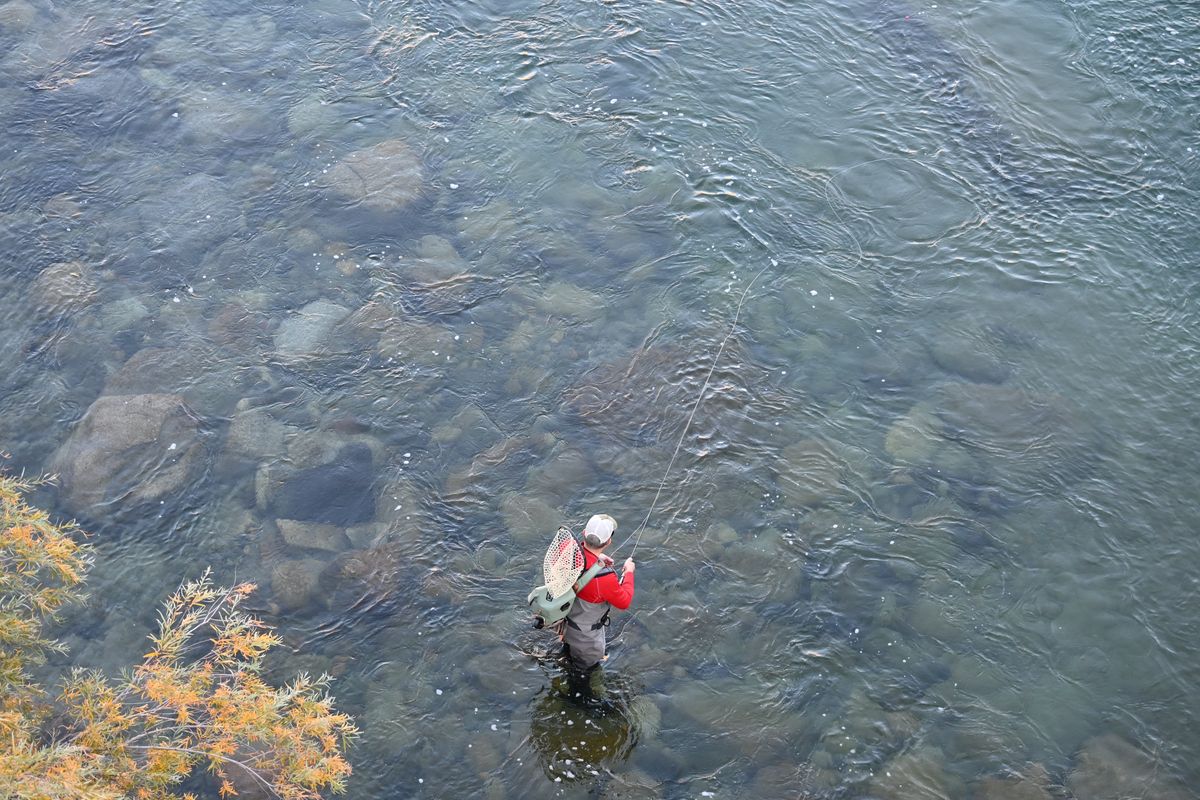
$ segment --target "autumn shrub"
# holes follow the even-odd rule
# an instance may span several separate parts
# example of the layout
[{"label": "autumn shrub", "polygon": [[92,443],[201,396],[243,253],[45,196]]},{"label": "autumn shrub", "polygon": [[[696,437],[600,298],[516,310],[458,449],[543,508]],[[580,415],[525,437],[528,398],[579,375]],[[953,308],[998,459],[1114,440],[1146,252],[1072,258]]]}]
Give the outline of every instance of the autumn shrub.
[{"label": "autumn shrub", "polygon": [[329,678],[301,676],[278,688],[261,677],[264,655],[280,641],[270,628],[241,608],[254,586],[216,587],[208,574],[184,584],[166,600],[143,660],[118,678],[79,668],[55,691],[39,686],[33,675],[37,664],[61,645],[46,634],[46,627],[68,603],[79,598],[93,555],[74,525],[53,524],[45,513],[25,503],[30,484],[0,474],[0,796],[34,800],[143,799],[176,798],[185,779],[203,769],[212,774],[221,796],[234,796],[251,786],[257,794],[289,800],[317,799],[323,791],[342,792],[351,769],[342,752],[357,732],[349,716],[337,712],[327,691]]}]

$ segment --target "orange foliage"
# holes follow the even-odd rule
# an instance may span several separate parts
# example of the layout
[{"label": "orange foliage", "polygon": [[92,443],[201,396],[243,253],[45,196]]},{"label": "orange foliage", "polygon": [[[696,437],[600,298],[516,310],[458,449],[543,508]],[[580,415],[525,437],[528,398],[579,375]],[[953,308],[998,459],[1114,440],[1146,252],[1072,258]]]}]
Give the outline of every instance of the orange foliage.
[{"label": "orange foliage", "polygon": [[248,777],[282,800],[315,800],[323,790],[342,791],[351,768],[341,752],[358,732],[349,716],[336,712],[325,675],[315,679],[302,675],[285,687],[273,687],[260,677],[264,655],[280,641],[268,626],[238,608],[255,588],[251,583],[229,588],[213,586],[207,571],[199,580],[183,584],[165,603],[151,649],[131,674],[114,681],[96,672],[75,671],[59,694],[55,729],[46,729],[44,693],[30,683],[25,667],[56,644],[42,636],[42,624],[74,596],[90,564],[90,552],[71,538],[71,526],[55,526],[21,499],[28,486],[0,475],[0,599],[7,610],[0,617],[0,753],[0,784],[15,798],[55,798],[167,800],[183,778],[203,767],[216,777],[221,797],[236,797],[237,777]]}]

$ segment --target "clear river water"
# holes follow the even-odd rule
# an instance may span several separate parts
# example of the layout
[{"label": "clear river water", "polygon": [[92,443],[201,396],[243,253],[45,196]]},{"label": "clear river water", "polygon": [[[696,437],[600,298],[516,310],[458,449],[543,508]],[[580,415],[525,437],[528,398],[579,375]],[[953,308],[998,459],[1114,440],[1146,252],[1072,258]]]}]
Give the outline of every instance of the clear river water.
[{"label": "clear river water", "polygon": [[[353,800],[404,798],[1187,798],[1200,781],[1200,555],[1197,460],[1200,144],[1200,7],[1193,2],[848,0],[844,2],[571,0],[10,1],[0,7],[0,441],[10,469],[61,476],[34,499],[89,530],[98,553],[88,599],[63,625],[70,663],[116,671],[136,661],[163,597],[211,564],[218,582],[256,581],[255,607],[285,638],[270,673],[325,672],[364,733],[351,752]],[[549,635],[531,629],[525,602],[554,529],[602,511],[618,519],[618,562],[637,544],[637,598],[614,622],[596,707],[570,698]]]}]

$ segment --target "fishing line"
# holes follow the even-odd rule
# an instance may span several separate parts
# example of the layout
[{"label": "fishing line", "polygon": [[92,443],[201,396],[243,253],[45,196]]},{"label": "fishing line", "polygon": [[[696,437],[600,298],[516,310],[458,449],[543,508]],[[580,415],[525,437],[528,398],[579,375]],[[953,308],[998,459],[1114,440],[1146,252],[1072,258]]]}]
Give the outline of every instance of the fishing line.
[{"label": "fishing line", "polygon": [[640,525],[621,545],[621,548],[631,540],[635,540],[633,548],[628,556],[630,559],[640,543],[640,539],[652,514],[690,428],[717,365],[729,340],[734,336],[743,305],[755,283],[768,268],[778,263],[771,258],[755,275],[743,291],[738,302],[728,331],[717,350],[677,443],[648,510]]}]

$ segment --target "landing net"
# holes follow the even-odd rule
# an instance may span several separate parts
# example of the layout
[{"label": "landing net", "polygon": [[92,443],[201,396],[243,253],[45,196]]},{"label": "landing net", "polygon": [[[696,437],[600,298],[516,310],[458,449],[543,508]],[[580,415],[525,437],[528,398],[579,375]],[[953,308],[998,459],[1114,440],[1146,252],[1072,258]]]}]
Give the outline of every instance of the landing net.
[{"label": "landing net", "polygon": [[560,596],[571,588],[581,573],[584,563],[583,553],[574,537],[565,527],[559,527],[545,555],[543,565],[544,581],[552,596]]}]

